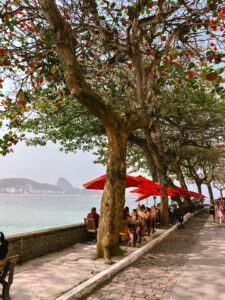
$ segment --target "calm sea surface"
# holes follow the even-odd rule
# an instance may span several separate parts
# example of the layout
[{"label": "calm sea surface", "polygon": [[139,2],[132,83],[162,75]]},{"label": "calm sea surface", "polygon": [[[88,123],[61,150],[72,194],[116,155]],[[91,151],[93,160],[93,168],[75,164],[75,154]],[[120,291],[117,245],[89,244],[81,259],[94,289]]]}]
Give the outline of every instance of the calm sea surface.
[{"label": "calm sea surface", "polygon": [[[55,195],[6,195],[0,194],[0,231],[4,232],[5,235],[20,233],[55,227],[83,222],[84,217],[86,217],[91,207],[96,206],[98,213],[100,208],[101,195],[97,196],[93,196]],[[134,202],[137,197],[127,197],[126,204],[131,209],[135,208],[137,203]],[[153,204],[153,200],[151,196],[148,201],[149,206]],[[143,204],[147,204],[144,199]]]}]

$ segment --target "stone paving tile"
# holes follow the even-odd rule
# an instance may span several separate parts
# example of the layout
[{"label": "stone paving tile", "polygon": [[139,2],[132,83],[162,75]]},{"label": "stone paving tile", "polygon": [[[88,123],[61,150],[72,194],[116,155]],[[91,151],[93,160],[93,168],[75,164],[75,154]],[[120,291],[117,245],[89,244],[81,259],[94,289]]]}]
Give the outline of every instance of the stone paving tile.
[{"label": "stone paving tile", "polygon": [[[155,300],[159,299],[164,300],[168,300],[170,296],[177,279],[181,273],[185,264],[190,256],[195,243],[199,237],[199,232],[208,218],[208,211],[203,211],[185,223],[185,229],[179,229],[174,232],[131,265],[120,272],[88,296],[81,299],[84,300],[94,300],[90,297],[97,297],[104,300],[111,299],[144,300],[142,299]],[[113,297],[117,294],[117,298]]]}]

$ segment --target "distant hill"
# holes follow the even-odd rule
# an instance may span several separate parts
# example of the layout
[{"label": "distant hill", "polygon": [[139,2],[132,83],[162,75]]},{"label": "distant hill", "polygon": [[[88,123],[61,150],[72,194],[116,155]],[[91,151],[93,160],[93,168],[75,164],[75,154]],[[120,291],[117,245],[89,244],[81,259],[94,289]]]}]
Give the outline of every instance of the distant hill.
[{"label": "distant hill", "polygon": [[47,193],[52,194],[62,194],[63,190],[55,185],[53,185],[45,183],[40,183],[30,179],[24,178],[3,178],[5,179],[0,179],[0,193],[4,193],[15,194],[19,193],[20,194],[28,194],[32,193],[37,194]]},{"label": "distant hill", "polygon": [[73,187],[71,183],[64,178],[62,177],[60,177],[57,181],[56,185],[60,188],[64,190],[65,191],[73,189]]},{"label": "distant hill", "polygon": [[81,189],[73,187],[71,183],[70,183],[65,179],[61,177],[57,181],[57,185],[54,185],[46,183],[40,183],[30,179],[24,178],[6,178],[0,179],[0,193],[3,194],[57,194],[78,195],[101,195],[100,191],[92,190]]}]

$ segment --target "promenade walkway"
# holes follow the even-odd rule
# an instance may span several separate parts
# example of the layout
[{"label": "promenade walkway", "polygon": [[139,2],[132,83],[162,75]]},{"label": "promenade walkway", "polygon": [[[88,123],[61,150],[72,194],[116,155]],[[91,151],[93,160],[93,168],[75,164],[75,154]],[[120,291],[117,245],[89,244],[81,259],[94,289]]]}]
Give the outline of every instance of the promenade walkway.
[{"label": "promenade walkway", "polygon": [[219,227],[219,224],[211,224],[211,220],[209,220],[202,229],[200,233],[200,237],[199,241],[194,248],[186,265],[185,266],[183,271],[177,282],[170,298],[170,300],[221,300],[225,300],[225,225]]},{"label": "promenade walkway", "polygon": [[[58,252],[55,252],[42,257],[40,257],[24,263],[21,266],[16,264],[14,280],[10,290],[11,300],[52,300],[56,298],[89,279],[100,272],[110,267],[105,264],[103,259],[95,260],[93,259],[95,254],[95,245],[85,244],[77,244],[73,246]],[[137,248],[129,247],[124,255],[112,258],[116,262],[138,249]],[[152,237],[146,237],[146,243],[159,235],[166,230],[159,229]],[[137,244],[137,247],[141,246],[145,243]]]},{"label": "promenade walkway", "polygon": [[131,265],[119,273],[112,279],[88,296],[87,295],[86,300],[111,300],[115,299],[128,300],[141,300],[146,299],[153,300],[157,299],[168,300],[225,300],[225,225],[219,228],[218,224],[211,224],[207,210],[190,219],[185,225],[185,229],[179,229],[171,234],[159,244],[157,245],[141,258]]},{"label": "promenade walkway", "polygon": [[[221,227],[217,224],[211,224],[208,216],[208,211],[203,211],[190,219],[185,224],[185,229],[179,229],[173,232],[161,242],[154,247],[135,262],[118,273],[110,280],[85,297],[79,298],[83,300],[141,300],[145,299],[154,300],[158,299],[163,300],[203,300],[225,300],[225,290],[224,286],[225,274],[225,224]],[[85,281],[101,271],[106,269],[110,266],[104,264],[103,260],[93,261],[95,246],[86,244],[79,244],[59,252],[50,254],[46,256],[33,260],[16,267],[14,280],[11,290],[11,300],[51,300],[55,299],[69,290]],[[128,248],[128,254],[134,251],[134,248]],[[157,236],[164,231],[162,230],[157,230]],[[119,261],[122,257],[117,257],[114,261]]]}]

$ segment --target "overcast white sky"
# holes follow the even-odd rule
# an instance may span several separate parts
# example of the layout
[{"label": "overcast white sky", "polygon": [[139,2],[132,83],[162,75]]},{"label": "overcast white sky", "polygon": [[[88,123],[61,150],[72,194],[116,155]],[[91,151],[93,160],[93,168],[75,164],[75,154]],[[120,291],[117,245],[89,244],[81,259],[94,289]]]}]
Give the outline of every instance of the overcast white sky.
[{"label": "overcast white sky", "polygon": [[[80,152],[66,154],[58,150],[58,146],[50,142],[44,147],[27,147],[22,143],[18,143],[14,148],[14,153],[4,156],[0,156],[0,178],[28,178],[44,183],[56,184],[56,182],[59,177],[63,177],[69,181],[75,187],[81,188],[82,184],[102,175],[105,174],[105,167],[100,165],[93,164],[94,157],[91,153],[79,151]],[[196,191],[197,193],[197,189],[195,185],[189,185],[189,190]],[[203,194],[208,196],[207,188],[203,185]],[[219,197],[219,191],[215,189],[213,191],[215,197]],[[132,175],[138,175],[137,173]]]}]

